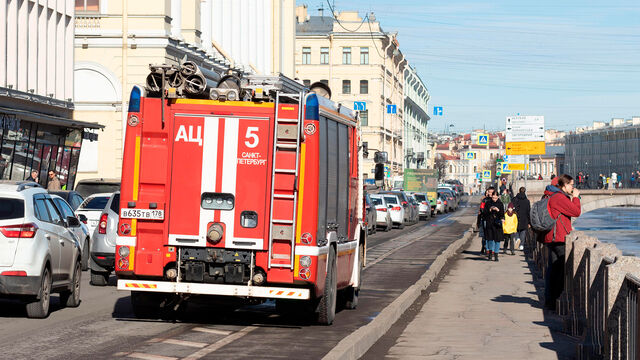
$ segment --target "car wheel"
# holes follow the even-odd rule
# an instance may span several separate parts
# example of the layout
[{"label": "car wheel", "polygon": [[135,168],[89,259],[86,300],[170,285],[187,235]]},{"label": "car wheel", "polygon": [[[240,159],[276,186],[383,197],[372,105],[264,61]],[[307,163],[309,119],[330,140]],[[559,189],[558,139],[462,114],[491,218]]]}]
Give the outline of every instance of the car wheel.
[{"label": "car wheel", "polygon": [[85,241],[83,248],[82,259],[81,261],[82,265],[82,271],[84,271],[88,270],[89,262],[89,258],[90,250],[89,245],[89,241],[88,237]]},{"label": "car wheel", "polygon": [[52,281],[51,275],[49,269],[45,268],[43,272],[42,277],[41,287],[39,291],[39,300],[26,304],[26,310],[28,318],[45,318],[49,315],[50,300],[50,296]]},{"label": "car wheel", "polygon": [[100,272],[92,270],[91,271],[91,282],[90,280],[91,285],[98,286],[107,286],[110,273],[111,272]]},{"label": "car wheel", "polygon": [[82,273],[80,261],[76,262],[76,263],[71,286],[72,287],[70,291],[65,291],[60,294],[60,303],[65,305],[67,307],[78,307],[80,304],[80,293],[81,275]]},{"label": "car wheel", "polygon": [[398,226],[398,229],[404,229],[405,225],[403,221],[402,224],[401,222]]},{"label": "car wheel", "polygon": [[317,307],[317,320],[319,324],[326,325],[331,325],[335,318],[337,295],[337,269],[336,252],[334,248],[331,248],[329,255],[329,263],[322,296]]}]

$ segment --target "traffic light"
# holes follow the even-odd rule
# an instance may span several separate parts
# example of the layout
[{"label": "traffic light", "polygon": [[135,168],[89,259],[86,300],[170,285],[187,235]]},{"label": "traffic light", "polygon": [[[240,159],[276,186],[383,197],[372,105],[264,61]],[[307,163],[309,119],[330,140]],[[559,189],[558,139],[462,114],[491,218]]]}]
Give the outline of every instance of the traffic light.
[{"label": "traffic light", "polygon": [[379,163],[375,165],[375,177],[374,175],[375,180],[384,180],[385,171],[384,170],[384,164],[380,163]]}]

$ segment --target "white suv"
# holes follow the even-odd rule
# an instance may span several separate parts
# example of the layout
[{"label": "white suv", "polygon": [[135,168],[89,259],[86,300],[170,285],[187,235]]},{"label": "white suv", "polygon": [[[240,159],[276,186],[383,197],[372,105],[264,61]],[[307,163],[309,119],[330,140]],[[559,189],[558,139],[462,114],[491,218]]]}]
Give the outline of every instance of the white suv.
[{"label": "white suv", "polygon": [[61,303],[70,307],[77,307],[80,303],[81,253],[78,239],[67,227],[77,226],[78,219],[73,217],[64,218],[54,205],[50,195],[36,183],[20,181],[0,181],[0,298],[16,298],[26,302],[27,317],[42,318],[49,316],[50,292],[59,292]]}]

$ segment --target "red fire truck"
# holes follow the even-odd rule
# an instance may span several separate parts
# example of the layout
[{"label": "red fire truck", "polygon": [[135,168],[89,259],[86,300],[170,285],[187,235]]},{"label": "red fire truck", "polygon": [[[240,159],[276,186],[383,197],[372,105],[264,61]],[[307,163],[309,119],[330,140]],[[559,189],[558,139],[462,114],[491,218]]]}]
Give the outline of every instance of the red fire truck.
[{"label": "red fire truck", "polygon": [[162,82],[162,94],[135,86],[131,93],[125,140],[121,189],[121,208],[115,258],[118,289],[131,291],[134,313],[141,317],[156,316],[169,297],[186,301],[194,295],[232,296],[257,301],[275,299],[278,305],[310,309],[320,324],[331,324],[335,316],[336,302],[341,300],[348,309],[357,306],[361,270],[365,263],[366,228],[363,224],[363,187],[360,168],[361,159],[360,132],[356,114],[284,77],[249,76],[245,78],[222,79],[217,87],[209,89],[209,99],[188,98]]}]

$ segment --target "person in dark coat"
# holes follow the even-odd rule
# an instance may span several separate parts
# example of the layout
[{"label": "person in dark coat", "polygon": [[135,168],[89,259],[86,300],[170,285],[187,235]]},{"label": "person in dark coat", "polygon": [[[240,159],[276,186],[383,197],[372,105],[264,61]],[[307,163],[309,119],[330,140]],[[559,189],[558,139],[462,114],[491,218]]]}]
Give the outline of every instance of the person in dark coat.
[{"label": "person in dark coat", "polygon": [[501,241],[503,236],[502,222],[504,218],[504,206],[501,201],[497,192],[493,192],[490,200],[485,205],[483,211],[485,222],[485,237],[487,244],[487,257],[490,261],[493,254],[494,261],[498,261],[498,255],[500,248]]},{"label": "person in dark coat", "polygon": [[486,225],[484,219],[483,210],[486,204],[491,198],[491,194],[495,191],[495,187],[489,187],[485,192],[485,194],[481,201],[478,213],[477,220],[477,226],[479,230],[479,234],[482,240],[481,254],[486,254],[486,239],[484,234],[485,226]]},{"label": "person in dark coat", "polygon": [[581,206],[579,197],[580,191],[574,187],[574,179],[568,175],[564,174],[558,177],[557,185],[551,185],[546,188],[545,192],[545,196],[549,197],[548,206],[550,215],[553,219],[557,219],[554,229],[544,234],[544,243],[548,250],[549,258],[547,271],[545,275],[545,307],[551,310],[555,310],[556,306],[556,301],[564,289],[565,244],[566,237],[572,230],[572,223],[571,218],[580,216],[581,212]]},{"label": "person in dark coat", "polygon": [[520,187],[519,191],[515,198],[512,201],[515,207],[516,213],[518,220],[518,225],[517,230],[518,234],[517,237],[520,244],[519,249],[523,250],[523,245],[527,237],[528,228],[530,227],[530,202],[526,195],[526,187]]},{"label": "person in dark coat", "polygon": [[32,170],[29,177],[24,180],[29,181],[38,182],[38,171],[34,170]]}]

